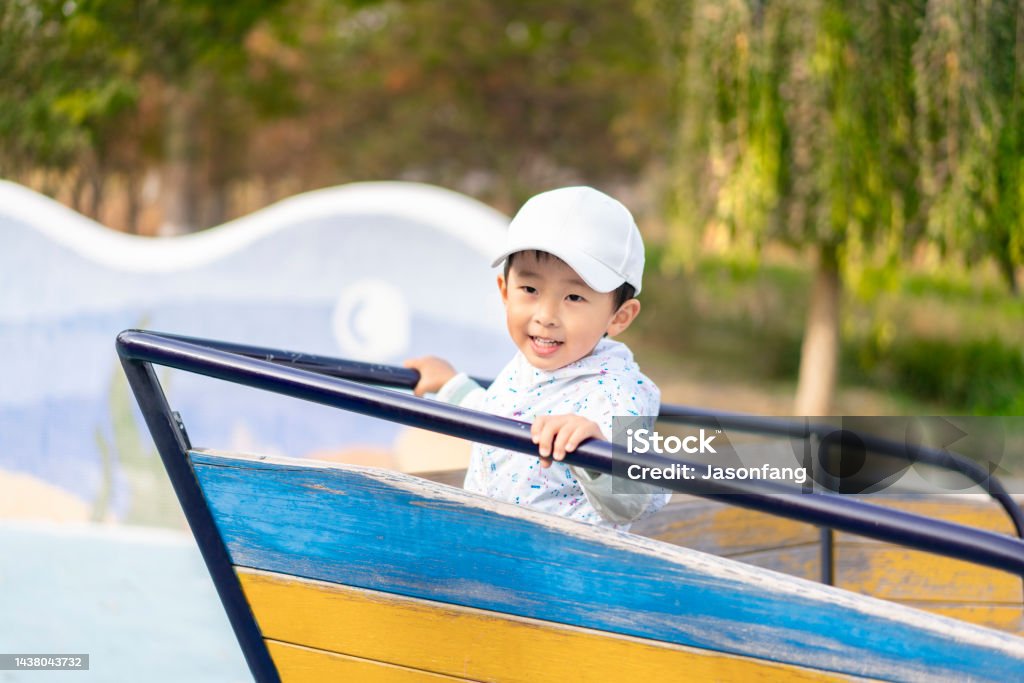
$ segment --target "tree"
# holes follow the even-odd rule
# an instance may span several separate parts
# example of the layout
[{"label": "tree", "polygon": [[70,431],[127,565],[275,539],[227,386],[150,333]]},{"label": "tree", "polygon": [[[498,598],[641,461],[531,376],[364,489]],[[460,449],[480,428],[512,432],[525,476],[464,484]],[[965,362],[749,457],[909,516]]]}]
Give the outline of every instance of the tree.
[{"label": "tree", "polygon": [[222,84],[249,66],[245,38],[257,24],[271,16],[282,5],[281,0],[234,0],[230,2],[213,2],[209,0],[186,0],[170,3],[154,0],[126,3],[115,0],[94,0],[81,4],[74,12],[89,16],[103,30],[112,49],[126,53],[124,77],[134,82],[148,81],[161,89],[165,115],[162,120],[163,142],[161,149],[167,187],[163,234],[172,234],[192,231],[201,226],[197,181],[200,175],[200,120],[205,109],[218,107],[229,97]]},{"label": "tree", "polygon": [[[346,1],[183,2],[84,0],[77,4],[48,0],[45,20],[18,24],[6,31],[0,52],[9,45],[32,48],[18,63],[34,94],[56,93],[34,109],[59,113],[51,104],[71,90],[78,118],[70,126],[66,116],[22,136],[32,115],[23,105],[15,123],[0,130],[5,142],[21,140],[20,168],[31,171],[46,166],[76,177],[96,198],[111,177],[126,188],[131,207],[138,203],[138,179],[158,168],[166,202],[166,233],[218,223],[229,213],[226,197],[232,184],[259,179],[266,202],[304,189],[354,180],[401,178],[432,182],[466,191],[509,211],[539,189],[570,181],[633,186],[637,175],[662,152],[665,126],[664,87],[645,25],[630,12],[630,0],[614,0],[597,11],[573,1],[507,3],[473,0],[460,4],[459,11],[435,3]],[[31,19],[37,3],[19,0],[10,13]],[[67,138],[58,155],[43,148]],[[25,93],[13,87],[11,96],[25,106]],[[22,78],[12,69],[10,84]],[[117,99],[106,94],[116,84]]]},{"label": "tree", "polygon": [[1024,264],[1024,217],[1022,210],[1024,144],[1024,7],[1018,2],[960,3],[949,0],[932,0],[928,5],[923,32],[914,49],[917,115],[915,132],[921,152],[925,230],[944,252],[961,254],[970,262],[988,256],[994,258],[1012,292],[1019,292],[1016,271]]},{"label": "tree", "polygon": [[[710,229],[726,230],[736,246],[755,254],[767,242],[778,241],[815,254],[815,272],[807,314],[795,410],[800,415],[828,415],[838,376],[842,274],[857,266],[867,251],[912,243],[920,233],[918,174],[913,139],[912,48],[919,34],[926,3],[845,3],[834,0],[781,0],[762,2],[695,0],[687,5],[642,3],[641,10],[662,27],[681,27],[682,36],[663,36],[678,75],[679,122],[676,174],[680,232],[676,242],[694,244],[694,235]],[[684,13],[675,24],[667,20],[666,11]]]},{"label": "tree", "polygon": [[[662,85],[645,24],[631,12],[630,0],[614,0],[597,11],[576,2],[502,2],[471,0],[459,4],[459,12],[438,3],[395,2],[351,8],[331,3],[305,3],[298,24],[304,26],[302,68],[296,75],[304,84],[304,115],[316,125],[315,145],[327,152],[338,180],[401,177],[456,187],[510,210],[539,189],[566,182],[614,183],[633,180],[661,147],[665,116]],[[323,31],[321,26],[338,26],[339,31]]]},{"label": "tree", "polygon": [[[119,57],[103,39],[101,28],[89,16],[74,14],[74,4],[52,0],[35,2],[19,1],[0,4],[0,173],[13,176],[31,172],[63,172],[80,163],[95,180],[95,169],[105,161],[100,151],[137,97],[137,86],[119,72]],[[93,206],[101,200],[94,185]]]},{"label": "tree", "polygon": [[91,186],[92,202],[89,212],[97,216],[104,183],[112,174],[120,174],[129,183],[129,195],[137,198],[137,180],[147,165],[157,164],[165,167],[167,232],[180,232],[199,228],[199,204],[195,185],[202,172],[198,138],[202,114],[222,107],[238,94],[228,89],[249,66],[246,38],[256,25],[273,17],[282,0],[217,2],[195,0],[167,3],[151,0],[129,3],[118,0],[38,1],[19,0],[0,6],[0,146],[0,171],[14,175],[41,170],[77,173],[75,198],[84,186]]}]

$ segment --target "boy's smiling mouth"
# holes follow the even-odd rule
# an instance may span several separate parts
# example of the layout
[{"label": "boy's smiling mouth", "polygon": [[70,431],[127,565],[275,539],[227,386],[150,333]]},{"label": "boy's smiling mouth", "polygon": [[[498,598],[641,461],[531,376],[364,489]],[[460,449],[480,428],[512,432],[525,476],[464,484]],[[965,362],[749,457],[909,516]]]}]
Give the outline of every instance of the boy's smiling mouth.
[{"label": "boy's smiling mouth", "polygon": [[535,353],[540,356],[546,356],[555,352],[564,342],[543,337],[530,335],[530,339],[532,348]]}]

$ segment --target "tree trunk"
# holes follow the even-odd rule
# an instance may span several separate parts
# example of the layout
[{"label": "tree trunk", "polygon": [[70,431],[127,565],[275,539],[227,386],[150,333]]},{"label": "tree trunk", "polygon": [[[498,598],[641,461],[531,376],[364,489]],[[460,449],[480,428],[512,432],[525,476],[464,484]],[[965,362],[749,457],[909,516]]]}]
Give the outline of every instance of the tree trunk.
[{"label": "tree trunk", "polygon": [[188,92],[173,91],[168,100],[168,113],[165,143],[166,147],[167,165],[164,200],[164,217],[157,233],[162,236],[170,236],[194,232],[198,227],[198,190],[196,186],[197,160],[198,152],[195,139],[196,115],[198,104],[194,95]]},{"label": "tree trunk", "polygon": [[794,412],[798,416],[826,416],[831,414],[833,396],[837,385],[839,349],[839,321],[841,284],[835,247],[821,247],[807,316],[801,354],[798,384]]},{"label": "tree trunk", "polygon": [[228,196],[227,187],[219,185],[208,188],[206,204],[202,223],[204,227],[212,227],[221,225],[227,220],[228,208]]},{"label": "tree trunk", "polygon": [[89,209],[87,213],[93,220],[102,223],[101,212],[103,205],[105,180],[102,169],[94,167],[89,175],[89,180],[91,191],[91,200]]},{"label": "tree trunk", "polygon": [[77,171],[74,183],[72,189],[71,200],[72,208],[79,213],[84,214],[83,205],[83,196],[86,184],[86,173],[80,166]]},{"label": "tree trunk", "polygon": [[141,192],[140,183],[137,179],[139,173],[132,168],[125,175],[125,189],[126,199],[125,222],[125,231],[130,234],[139,234],[139,218],[141,211]]},{"label": "tree trunk", "polygon": [[1009,250],[1009,243],[1002,248],[1003,250],[997,257],[998,266],[1012,296],[1018,297],[1020,293],[1016,272],[1016,266],[1010,257]]}]

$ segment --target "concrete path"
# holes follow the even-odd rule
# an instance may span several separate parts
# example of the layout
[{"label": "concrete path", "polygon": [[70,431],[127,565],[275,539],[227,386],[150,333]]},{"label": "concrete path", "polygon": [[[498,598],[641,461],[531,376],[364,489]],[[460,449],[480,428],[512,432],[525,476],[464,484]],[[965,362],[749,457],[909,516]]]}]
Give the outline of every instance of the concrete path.
[{"label": "concrete path", "polygon": [[90,671],[0,671],[0,682],[110,682],[146,680],[151,683],[232,683],[252,680],[193,538],[187,533],[145,528],[0,521],[0,653],[52,654],[90,654]]}]

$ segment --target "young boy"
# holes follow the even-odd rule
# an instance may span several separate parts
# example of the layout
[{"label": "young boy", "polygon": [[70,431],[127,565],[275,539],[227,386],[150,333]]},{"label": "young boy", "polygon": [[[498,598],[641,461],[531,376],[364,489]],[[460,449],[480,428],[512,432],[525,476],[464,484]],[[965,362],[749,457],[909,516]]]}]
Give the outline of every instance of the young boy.
[{"label": "young boy", "polygon": [[525,204],[510,223],[505,250],[492,265],[504,264],[504,272],[497,280],[511,337],[519,351],[486,391],[442,359],[430,356],[407,361],[405,365],[421,372],[415,395],[437,392],[439,400],[531,423],[531,432],[541,459],[475,443],[464,487],[506,502],[524,505],[585,522],[627,529],[632,521],[656,511],[668,501],[669,492],[645,484],[619,479],[612,494],[612,477],[559,462],[588,438],[612,440],[612,416],[657,416],[661,392],[639,369],[626,345],[610,339],[627,329],[641,309],[635,295],[640,292],[644,258],[642,239],[630,212],[616,200],[590,187],[566,187],[536,195]]}]

